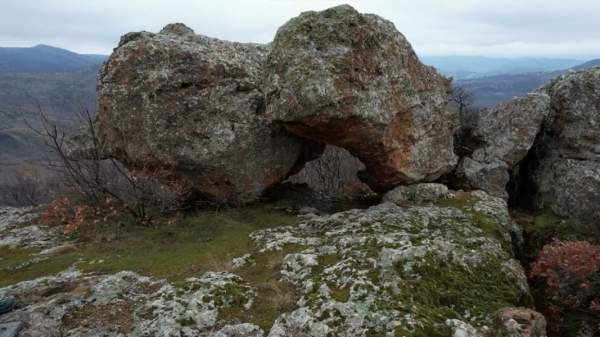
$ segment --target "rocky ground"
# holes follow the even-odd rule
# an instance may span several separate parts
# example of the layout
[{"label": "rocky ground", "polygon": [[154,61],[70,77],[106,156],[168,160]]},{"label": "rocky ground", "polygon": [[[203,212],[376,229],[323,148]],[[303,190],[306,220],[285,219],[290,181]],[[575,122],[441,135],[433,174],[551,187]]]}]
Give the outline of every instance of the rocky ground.
[{"label": "rocky ground", "polygon": [[[83,267],[80,260],[60,271],[10,284],[0,290],[0,298],[15,298],[17,303],[13,311],[0,316],[0,323],[19,322],[20,336],[436,336],[543,336],[544,320],[529,309],[516,307],[532,307],[532,301],[524,272],[512,253],[521,243],[521,231],[510,219],[505,201],[481,192],[452,192],[442,185],[424,184],[409,189],[401,188],[387,195],[384,202],[366,209],[354,209],[332,214],[321,214],[317,209],[303,208],[294,224],[271,223],[246,235],[253,244],[221,268],[207,268],[193,277],[177,281],[125,270],[106,273]],[[35,226],[35,214],[29,210],[6,208],[0,214],[0,242],[4,260],[23,249],[38,249],[19,266],[1,266],[0,279],[25,267],[37,258],[58,259],[64,254],[64,238],[43,227]],[[85,243],[69,242],[74,247]]]}]

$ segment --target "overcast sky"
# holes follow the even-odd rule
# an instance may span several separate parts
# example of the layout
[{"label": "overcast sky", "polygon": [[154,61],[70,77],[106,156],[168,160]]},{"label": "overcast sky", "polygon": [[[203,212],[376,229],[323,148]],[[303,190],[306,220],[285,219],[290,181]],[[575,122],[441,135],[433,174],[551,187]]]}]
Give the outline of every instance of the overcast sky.
[{"label": "overcast sky", "polygon": [[166,24],[172,22],[184,22],[198,33],[224,39],[248,42],[267,42],[271,40],[277,28],[290,18],[305,10],[318,10],[344,3],[350,4],[360,11],[378,14],[394,22],[396,26],[409,40],[419,55],[451,55],[455,54],[516,57],[525,56],[564,57],[587,59],[600,57],[600,0],[362,0],[334,1],[330,0],[75,0],[0,0],[0,46],[31,46],[43,43],[85,53],[109,54],[121,35],[130,31],[157,31]]}]

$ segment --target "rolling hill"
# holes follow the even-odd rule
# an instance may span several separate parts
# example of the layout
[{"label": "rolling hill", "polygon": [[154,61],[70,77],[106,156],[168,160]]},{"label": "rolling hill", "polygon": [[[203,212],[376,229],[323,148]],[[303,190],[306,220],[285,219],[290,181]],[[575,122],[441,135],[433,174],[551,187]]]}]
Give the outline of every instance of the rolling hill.
[{"label": "rolling hill", "polygon": [[591,68],[596,66],[600,66],[600,59],[596,59],[565,69],[556,71],[540,72],[534,72],[518,74],[506,74],[466,79],[458,79],[454,81],[456,85],[460,86],[471,92],[475,98],[474,105],[478,107],[483,107],[492,106],[500,102],[508,100],[515,96],[521,96],[539,87],[551,79],[571,70],[581,70]]},{"label": "rolling hill", "polygon": [[82,109],[95,110],[95,93],[97,73],[106,56],[77,54],[67,50],[43,45],[39,45],[31,48],[0,48],[0,178],[5,178],[18,169],[18,165],[24,161],[38,162],[47,158],[47,151],[40,138],[29,126],[40,128],[40,110],[59,125],[67,127],[73,124],[73,116]]},{"label": "rolling hill", "polygon": [[569,68],[582,63],[584,61],[573,59],[535,58],[530,57],[526,58],[498,58],[478,56],[466,56],[456,55],[454,56],[424,56],[420,57],[423,63],[436,67],[442,73],[455,79],[470,79],[482,77],[511,74],[518,74],[544,72],[550,72]]},{"label": "rolling hill", "polygon": [[93,55],[79,54],[63,49],[45,45],[36,45],[38,46],[27,48],[0,48],[0,73],[56,73],[77,71],[86,67],[98,66],[107,58],[102,55]]}]

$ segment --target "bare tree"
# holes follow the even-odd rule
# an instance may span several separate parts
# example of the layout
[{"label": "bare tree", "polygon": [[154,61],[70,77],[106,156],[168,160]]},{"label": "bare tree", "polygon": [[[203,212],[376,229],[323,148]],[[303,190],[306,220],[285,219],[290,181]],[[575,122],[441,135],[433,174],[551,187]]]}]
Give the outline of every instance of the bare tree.
[{"label": "bare tree", "polygon": [[450,102],[457,106],[460,115],[462,116],[470,109],[474,102],[474,98],[473,94],[463,87],[459,86],[454,86],[452,90],[451,94],[449,98]]},{"label": "bare tree", "polygon": [[21,206],[33,206],[48,202],[50,197],[51,191],[55,189],[59,184],[59,179],[42,168],[28,163],[17,163],[13,169],[6,173],[2,183],[0,185],[0,205]]},{"label": "bare tree", "polygon": [[474,102],[474,95],[469,91],[463,87],[459,86],[454,86],[451,94],[449,98],[450,103],[458,109],[460,126],[458,131],[455,135],[455,151],[462,156],[469,155],[480,144],[480,140],[473,132],[477,124],[481,110],[473,106]]},{"label": "bare tree", "polygon": [[79,140],[85,141],[85,154],[79,156],[86,158],[74,158],[69,150],[69,138],[66,132],[62,130],[54,123],[48,117],[40,107],[41,129],[36,129],[29,125],[32,130],[41,136],[55,160],[49,160],[48,166],[62,173],[66,178],[67,183],[88,199],[90,204],[99,208],[108,200],[119,205],[140,223],[147,224],[152,220],[151,208],[155,206],[158,208],[158,213],[174,210],[174,206],[186,191],[182,189],[170,194],[168,189],[157,187],[156,183],[148,178],[138,177],[131,173],[120,163],[113,159],[104,159],[102,152],[102,145],[97,133],[93,115],[86,109],[82,109],[79,117],[83,122],[83,126],[80,130]]}]

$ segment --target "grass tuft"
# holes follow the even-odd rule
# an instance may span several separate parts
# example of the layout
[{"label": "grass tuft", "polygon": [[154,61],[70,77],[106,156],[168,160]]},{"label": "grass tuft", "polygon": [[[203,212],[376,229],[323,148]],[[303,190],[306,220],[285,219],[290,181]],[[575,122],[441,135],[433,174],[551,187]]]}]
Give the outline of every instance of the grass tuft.
[{"label": "grass tuft", "polygon": [[73,235],[80,243],[77,250],[51,255],[38,260],[36,255],[40,249],[16,249],[0,248],[0,287],[23,281],[53,274],[63,270],[74,264],[83,272],[104,273],[112,273],[124,270],[129,270],[173,281],[180,281],[210,270],[231,270],[231,259],[251,252],[255,247],[248,235],[254,231],[270,227],[295,224],[298,219],[294,216],[267,208],[258,206],[217,212],[213,211],[200,212],[188,216],[175,224],[165,224],[154,228],[131,226],[120,228],[108,224],[83,226],[81,231]]}]

